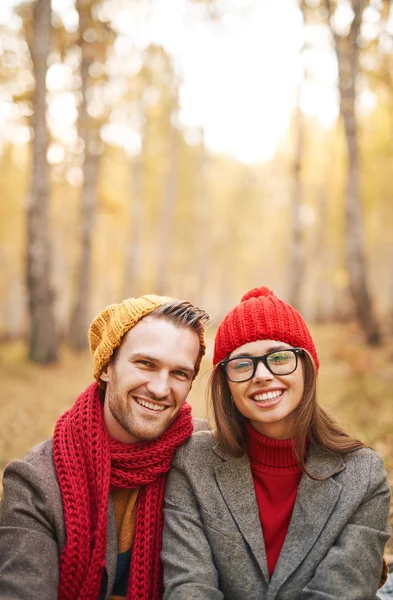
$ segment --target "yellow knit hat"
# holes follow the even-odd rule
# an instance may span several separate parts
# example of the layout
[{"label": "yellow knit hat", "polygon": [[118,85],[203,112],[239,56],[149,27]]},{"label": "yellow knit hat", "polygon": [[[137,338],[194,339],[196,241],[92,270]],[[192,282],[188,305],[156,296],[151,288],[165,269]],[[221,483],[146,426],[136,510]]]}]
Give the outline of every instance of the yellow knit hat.
[{"label": "yellow knit hat", "polygon": [[101,384],[100,376],[104,366],[108,364],[114,351],[121,343],[122,338],[139,320],[148,315],[161,305],[172,301],[172,298],[168,297],[152,295],[145,295],[136,299],[132,298],[124,300],[122,303],[110,305],[95,317],[90,326],[89,333],[89,339],[90,351],[93,357],[94,367],[94,377]]}]

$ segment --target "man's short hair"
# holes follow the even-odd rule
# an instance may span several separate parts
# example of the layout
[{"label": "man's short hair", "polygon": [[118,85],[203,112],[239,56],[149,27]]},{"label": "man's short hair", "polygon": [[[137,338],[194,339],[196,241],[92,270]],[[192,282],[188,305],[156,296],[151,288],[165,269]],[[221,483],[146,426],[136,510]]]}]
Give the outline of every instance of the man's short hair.
[{"label": "man's short hair", "polygon": [[173,300],[161,305],[149,315],[154,318],[163,318],[178,327],[188,328],[196,332],[200,340],[200,349],[195,368],[194,379],[199,372],[201,361],[206,351],[205,332],[211,320],[208,313],[187,301],[177,300]]},{"label": "man's short hair", "polygon": [[[198,335],[200,342],[200,349],[195,368],[194,379],[198,373],[201,362],[206,350],[205,331],[211,320],[210,315],[203,310],[188,301],[172,299],[159,306],[146,316],[158,319],[163,319],[178,327],[191,329]],[[113,352],[111,360],[116,362],[121,343]]]}]

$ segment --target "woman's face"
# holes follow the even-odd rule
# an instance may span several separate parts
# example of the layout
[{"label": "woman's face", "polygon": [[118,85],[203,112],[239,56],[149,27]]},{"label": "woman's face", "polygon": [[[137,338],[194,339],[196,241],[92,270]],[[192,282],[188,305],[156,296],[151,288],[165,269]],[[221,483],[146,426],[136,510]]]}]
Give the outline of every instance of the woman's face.
[{"label": "woman's face", "polygon": [[[236,406],[242,415],[247,418],[253,427],[262,434],[272,438],[283,439],[291,437],[295,416],[294,412],[303,397],[304,385],[303,366],[300,356],[296,370],[288,375],[273,375],[260,360],[253,378],[244,382],[232,382],[228,380],[229,388]],[[247,343],[237,348],[230,354],[229,358],[247,355],[252,356],[261,356],[274,351],[292,347],[284,342],[269,340],[259,340],[254,342]]]}]

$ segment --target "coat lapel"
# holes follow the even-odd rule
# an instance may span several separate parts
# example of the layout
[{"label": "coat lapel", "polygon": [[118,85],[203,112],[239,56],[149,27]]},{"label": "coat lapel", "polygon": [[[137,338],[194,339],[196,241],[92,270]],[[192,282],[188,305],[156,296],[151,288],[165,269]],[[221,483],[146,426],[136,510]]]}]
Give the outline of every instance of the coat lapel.
[{"label": "coat lapel", "polygon": [[106,558],[106,567],[108,579],[107,588],[107,597],[110,597],[114,584],[117,562],[117,538],[116,527],[113,497],[111,493],[109,497],[107,517],[107,535]]},{"label": "coat lapel", "polygon": [[[311,549],[317,539],[335,507],[341,492],[342,486],[330,477],[323,481],[315,481],[304,473],[300,483],[287,535],[269,586],[269,597],[274,598],[278,590],[296,569]],[[332,472],[336,473],[342,470],[345,466],[337,455],[329,455],[325,452],[316,448],[311,448],[306,466],[311,473],[318,477],[326,477]]]},{"label": "coat lapel", "polygon": [[233,458],[226,455],[215,449],[216,453],[224,458],[224,462],[216,468],[216,477],[219,489],[238,527],[246,541],[260,568],[267,584],[269,580],[268,569],[262,531],[259,517],[251,471],[248,456],[245,455],[239,458]]}]

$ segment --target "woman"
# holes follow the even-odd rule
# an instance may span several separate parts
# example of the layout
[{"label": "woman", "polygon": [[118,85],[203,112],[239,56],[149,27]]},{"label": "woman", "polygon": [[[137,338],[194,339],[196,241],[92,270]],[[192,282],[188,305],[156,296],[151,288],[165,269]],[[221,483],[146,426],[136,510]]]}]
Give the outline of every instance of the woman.
[{"label": "woman", "polygon": [[167,485],[163,549],[165,600],[246,600],[356,600],[374,600],[382,578],[384,546],[390,535],[388,520],[390,492],[382,460],[378,454],[344,432],[316,402],[316,383],[319,361],[311,335],[304,320],[294,308],[279,299],[265,287],[249,291],[220,324],[216,335],[213,362],[215,366],[210,383],[210,394],[216,422],[216,433],[198,432],[179,451]]}]

